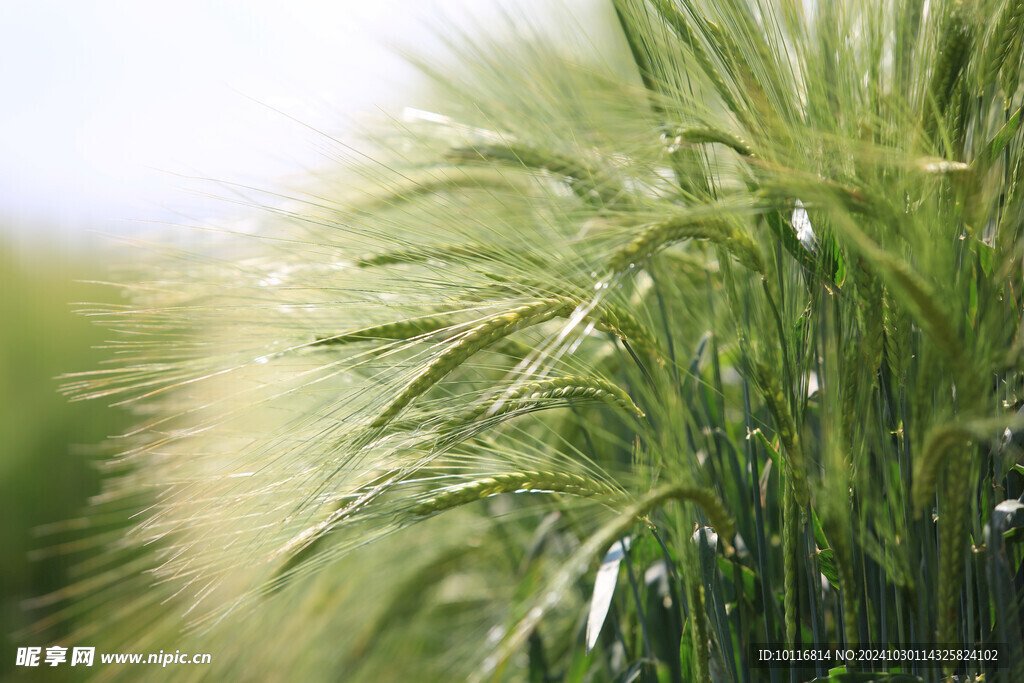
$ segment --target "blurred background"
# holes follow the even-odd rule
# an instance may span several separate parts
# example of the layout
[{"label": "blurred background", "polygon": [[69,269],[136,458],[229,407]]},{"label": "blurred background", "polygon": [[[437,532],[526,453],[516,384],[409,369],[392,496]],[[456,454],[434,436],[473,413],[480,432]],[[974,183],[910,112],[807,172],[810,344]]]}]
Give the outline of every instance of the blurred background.
[{"label": "blurred background", "polygon": [[[222,198],[228,183],[276,189],[296,185],[314,169],[331,164],[325,134],[345,141],[367,117],[396,116],[421,84],[417,72],[398,55],[403,51],[434,56],[443,50],[439,36],[455,28],[474,33],[502,23],[502,10],[491,0],[379,0],[372,2],[178,0],[172,3],[119,0],[5,0],[0,7],[0,287],[0,609],[0,679],[21,675],[14,667],[17,646],[44,645],[59,634],[59,625],[37,634],[32,626],[49,617],[45,596],[68,584],[76,571],[62,550],[83,534],[74,521],[100,488],[101,443],[124,428],[128,417],[100,401],[70,403],[58,393],[60,374],[94,368],[106,354],[100,348],[108,333],[74,312],[77,302],[117,302],[120,290],[96,284],[148,242],[188,241],[189,226],[206,225],[243,210]],[[546,3],[518,1],[514,10],[542,24]],[[580,17],[593,2],[578,0],[564,3]],[[35,680],[57,673],[34,669]]]}]

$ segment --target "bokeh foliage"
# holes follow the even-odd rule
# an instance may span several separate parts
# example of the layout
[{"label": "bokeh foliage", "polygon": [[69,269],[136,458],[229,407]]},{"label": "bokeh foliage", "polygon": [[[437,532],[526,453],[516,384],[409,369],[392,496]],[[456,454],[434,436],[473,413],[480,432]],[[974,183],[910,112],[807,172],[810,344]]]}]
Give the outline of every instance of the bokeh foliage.
[{"label": "bokeh foliage", "polygon": [[127,416],[100,403],[72,403],[58,392],[61,374],[97,365],[107,355],[98,349],[109,333],[74,312],[73,301],[100,300],[109,293],[105,289],[83,282],[103,269],[83,256],[72,257],[41,245],[13,246],[0,242],[0,315],[5,322],[0,339],[0,496],[0,584],[3,588],[0,616],[4,655],[0,671],[14,675],[15,647],[40,646],[68,632],[72,625],[64,619],[53,619],[53,605],[43,598],[78,580],[67,549],[77,542],[92,547],[83,556],[100,552],[91,539],[95,531],[80,524],[89,497],[100,493],[101,473],[95,465],[103,440],[124,430]]}]

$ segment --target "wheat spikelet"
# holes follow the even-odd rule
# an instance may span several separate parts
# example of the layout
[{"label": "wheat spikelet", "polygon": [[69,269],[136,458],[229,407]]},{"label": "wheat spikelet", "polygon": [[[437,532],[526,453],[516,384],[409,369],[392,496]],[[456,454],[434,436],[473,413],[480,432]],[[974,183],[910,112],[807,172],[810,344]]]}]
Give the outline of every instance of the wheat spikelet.
[{"label": "wheat spikelet", "polygon": [[[1018,87],[1022,65],[1022,51],[1024,51],[1024,40],[1022,26],[1024,19],[1021,12],[1018,8],[1015,23],[1015,35],[1010,33],[1010,40],[1008,50],[1002,62],[1000,73],[1000,85],[1005,99],[1008,104]],[[1018,0],[1016,7],[1020,8],[1021,4]]]},{"label": "wheat spikelet", "polygon": [[957,636],[960,622],[957,608],[964,576],[964,553],[967,540],[967,523],[971,510],[970,494],[974,487],[971,477],[972,449],[967,442],[960,442],[959,447],[948,450],[944,489],[940,504],[938,526],[939,532],[938,613],[939,626],[937,642],[946,643],[960,642]]},{"label": "wheat spikelet", "polygon": [[695,664],[694,669],[695,679],[700,683],[711,683],[711,678],[709,664],[709,635],[706,614],[705,597],[703,585],[698,581],[688,581],[687,586],[687,595],[689,603],[689,612],[694,628],[694,632],[692,636]]},{"label": "wheat spikelet", "polygon": [[689,501],[698,505],[707,517],[710,525],[718,532],[719,538],[727,549],[730,549],[735,535],[735,526],[730,514],[722,502],[713,491],[700,487],[684,485],[676,485],[666,489],[666,495],[668,499]]},{"label": "wheat spikelet", "polygon": [[[545,322],[556,317],[567,317],[582,304],[579,300],[562,296],[539,301],[490,318],[457,336],[456,340],[424,367],[392,400],[367,427],[371,433],[378,431],[390,423],[408,404],[427,391],[477,352],[503,340],[518,330]],[[635,344],[637,348],[659,359],[664,358],[652,337],[623,310],[614,307],[599,311],[595,325]],[[399,338],[401,333],[416,331],[416,327],[401,321],[396,323],[351,334],[354,339],[369,337],[369,330],[381,329],[382,338]],[[608,397],[620,395],[621,391],[609,384],[601,387]],[[427,333],[431,324],[438,323],[443,319],[423,318]],[[341,343],[330,337],[318,343]],[[630,400],[630,411],[639,412]],[[350,335],[342,335],[339,339],[348,341]],[[383,334],[394,334],[394,337],[387,337]]]},{"label": "wheat spikelet", "polygon": [[932,286],[915,272],[910,265],[877,245],[850,221],[843,221],[842,229],[849,241],[872,267],[875,275],[880,278],[892,295],[900,300],[908,311],[927,332],[937,347],[943,351],[951,367],[956,368],[963,367],[963,346],[958,330],[941,299],[935,293]]},{"label": "wheat spikelet", "polygon": [[734,33],[724,30],[716,23],[700,15],[696,16],[701,31],[707,35],[710,46],[720,57],[747,101],[757,107],[757,115],[773,116],[774,112],[767,105],[766,83],[755,74],[752,69],[749,49],[753,46],[755,59],[763,63],[771,63],[772,57],[768,51],[766,42],[757,38],[764,34],[751,16],[744,13],[738,13],[731,18],[739,21],[746,31],[750,41],[741,46],[737,41]]},{"label": "wheat spikelet", "polygon": [[469,260],[492,260],[507,259],[513,253],[518,257],[523,258],[532,263],[541,264],[540,259],[525,252],[516,251],[510,246],[475,244],[449,244],[451,245],[425,246],[364,254],[353,262],[357,268],[366,268],[393,265],[419,263],[432,260],[448,262],[453,261],[463,262]]},{"label": "wheat spikelet", "polygon": [[914,469],[912,497],[915,509],[919,515],[931,503],[936,489],[941,467],[947,462],[947,458],[952,451],[965,448],[971,437],[971,432],[962,425],[939,425],[930,432],[916,461]]},{"label": "wheat spikelet", "polygon": [[884,343],[883,334],[883,316],[879,315],[883,305],[883,289],[880,282],[870,272],[864,271],[856,289],[860,300],[860,305],[858,309],[858,320],[862,334],[860,342],[862,360],[869,371],[873,373],[877,371],[881,364]]},{"label": "wheat spikelet", "polygon": [[577,399],[602,401],[618,407],[627,413],[642,419],[645,414],[635,404],[626,392],[617,385],[601,378],[576,375],[529,382],[516,386],[510,394],[500,396],[495,399],[482,400],[476,407],[447,424],[441,430],[447,432],[456,431],[464,425],[473,423],[483,415],[496,416],[522,409],[526,405],[534,405],[550,400],[572,400]]},{"label": "wheat spikelet", "polygon": [[974,39],[973,20],[966,2],[957,2],[943,20],[937,44],[936,60],[933,65],[927,92],[933,100],[925,108],[924,129],[934,136],[934,127],[939,119],[946,114],[955,88],[961,73],[968,64]]},{"label": "wheat spikelet", "polygon": [[798,620],[798,596],[797,549],[799,545],[800,520],[800,510],[797,504],[795,493],[795,486],[791,480],[785,483],[785,490],[783,496],[783,532],[782,536],[784,573],[784,615],[787,646],[793,647],[796,643]]},{"label": "wheat spikelet", "polygon": [[286,558],[276,572],[268,589],[271,593],[281,588],[289,574],[318,554],[331,533],[347,521],[355,517],[389,488],[399,482],[401,475],[395,472],[385,472],[357,489],[349,496],[336,503],[333,510],[321,521],[303,530],[275,552],[270,559]]},{"label": "wheat spikelet", "polygon": [[578,159],[518,143],[500,144],[450,150],[447,155],[449,161],[464,163],[474,162],[491,163],[497,162],[514,164],[546,171],[564,178],[574,193],[581,199],[599,207],[627,209],[634,203],[619,183],[611,178],[608,172]]},{"label": "wheat spikelet", "polygon": [[623,272],[635,267],[662,249],[674,243],[688,239],[705,240],[718,244],[726,249],[744,265],[757,272],[764,273],[763,260],[758,247],[751,237],[741,230],[732,228],[725,220],[693,216],[680,216],[670,218],[647,227],[625,247],[618,251],[608,263],[614,272]]},{"label": "wheat spikelet", "polygon": [[450,316],[432,316],[406,319],[364,328],[357,331],[343,333],[316,339],[310,346],[332,346],[376,340],[407,340],[442,330],[456,325],[457,321]]},{"label": "wheat spikelet", "polygon": [[614,490],[592,479],[566,472],[516,472],[488,477],[458,485],[443,491],[415,505],[410,511],[412,515],[420,517],[431,515],[494,495],[522,491],[530,491],[564,493],[582,497],[591,497],[616,494]]},{"label": "wheat spikelet", "polygon": [[676,131],[674,141],[700,144],[705,143],[716,143],[724,145],[732,149],[742,156],[750,157],[755,156],[749,144],[741,138],[722,130],[704,126],[694,126],[680,129]]},{"label": "wheat spikelet", "polygon": [[605,303],[598,308],[595,324],[597,328],[610,333],[629,344],[636,350],[655,359],[660,364],[665,364],[665,354],[656,338],[649,333],[646,327],[640,324],[626,309],[611,303]]},{"label": "wheat spikelet", "polygon": [[[1004,0],[998,15],[991,27],[986,43],[985,62],[983,72],[983,83],[994,83],[1015,68],[1019,70],[1019,64],[1014,65],[1010,57],[1021,42],[1021,32],[1024,27],[1024,0]],[[1004,97],[1008,100],[1016,89],[1008,80],[1005,84],[1001,82]]]},{"label": "wheat spikelet", "polygon": [[386,185],[360,188],[361,192],[341,201],[342,206],[361,215],[367,216],[406,204],[414,200],[431,195],[483,191],[491,192],[508,191],[525,194],[532,184],[499,169],[474,166],[456,166],[419,172],[408,171],[398,178],[391,178]]},{"label": "wheat spikelet", "polygon": [[909,319],[904,310],[893,301],[892,297],[887,294],[882,298],[883,314],[884,348],[888,366],[897,380],[901,382],[905,375],[910,349],[910,338]]},{"label": "wheat spikelet", "polygon": [[569,315],[575,308],[574,304],[563,299],[546,299],[530,304],[524,305],[502,314],[492,317],[468,330],[424,367],[390,402],[369,425],[369,430],[374,433],[385,427],[414,400],[439,382],[477,352],[525,327],[542,323],[555,317]]},{"label": "wheat spikelet", "polygon": [[783,449],[787,474],[792,484],[796,500],[801,509],[805,509],[809,502],[809,490],[806,475],[805,459],[798,430],[791,413],[783,390],[775,376],[764,365],[757,364],[754,368],[755,379],[761,388],[762,395],[775,422]]}]

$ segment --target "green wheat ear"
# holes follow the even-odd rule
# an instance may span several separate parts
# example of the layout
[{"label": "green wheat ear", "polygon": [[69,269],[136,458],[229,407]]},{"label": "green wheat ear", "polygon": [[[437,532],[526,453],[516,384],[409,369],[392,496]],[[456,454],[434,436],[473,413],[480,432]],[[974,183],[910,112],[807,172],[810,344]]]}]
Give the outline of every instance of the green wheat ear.
[{"label": "green wheat ear", "polygon": [[520,409],[523,404],[535,405],[550,401],[583,400],[596,400],[606,402],[621,409],[626,413],[642,419],[646,416],[621,387],[601,378],[577,376],[568,376],[546,380],[528,382],[514,386],[511,391],[499,394],[491,399],[481,400],[476,407],[441,427],[442,432],[454,432],[484,416],[492,417]]},{"label": "green wheat ear", "polygon": [[594,497],[613,493],[613,491],[585,477],[570,474],[550,472],[522,472],[490,477],[461,484],[446,490],[418,504],[411,509],[411,514],[419,517],[440,513],[450,509],[494,495],[519,491],[536,491],[568,494],[585,497]]},{"label": "green wheat ear", "polygon": [[524,305],[502,314],[493,317],[469,329],[428,364],[403,388],[369,425],[370,432],[375,432],[386,426],[407,406],[415,399],[443,379],[476,353],[526,327],[539,324],[558,316],[564,316],[571,312],[572,304],[560,299],[550,299]]},{"label": "green wheat ear", "polygon": [[[1019,562],[1020,421],[1023,386],[1024,126],[1021,122],[1021,0],[865,0],[861,2],[610,0],[604,26],[585,38],[575,24],[525,17],[501,40],[478,33],[446,36],[456,62],[420,59],[435,105],[369,133],[361,150],[282,206],[267,207],[260,234],[158,255],[141,264],[125,303],[86,311],[113,330],[112,364],[70,379],[70,394],[119,399],[139,412],[89,526],[126,515],[135,525],[84,548],[86,580],[49,599],[81,637],[111,652],[179,647],[215,653],[214,669],[181,674],[227,680],[652,680],[680,683],[760,680],[747,644],[788,641],[803,646],[1008,643],[1008,680],[1024,680]],[[831,680],[853,674],[797,666],[779,679]],[[935,670],[912,662],[878,676],[929,679]],[[965,676],[996,680],[1001,670],[966,664]]]},{"label": "green wheat ear", "polygon": [[954,89],[961,74],[969,64],[974,36],[976,21],[969,2],[953,3],[943,18],[937,45],[937,60],[932,69],[932,75],[928,90],[931,99],[926,110],[924,122],[926,130],[934,131],[937,120],[946,115]]}]

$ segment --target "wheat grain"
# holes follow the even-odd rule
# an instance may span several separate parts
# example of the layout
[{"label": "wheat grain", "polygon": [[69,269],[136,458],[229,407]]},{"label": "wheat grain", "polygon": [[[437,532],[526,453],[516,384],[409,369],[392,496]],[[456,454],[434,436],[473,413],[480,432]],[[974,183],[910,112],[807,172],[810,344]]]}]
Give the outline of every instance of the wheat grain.
[{"label": "wheat grain", "polygon": [[913,505],[918,515],[924,511],[933,499],[942,470],[950,467],[959,468],[962,460],[969,457],[968,444],[973,441],[978,442],[996,438],[1007,429],[1017,429],[1021,422],[1019,417],[1015,419],[1001,418],[981,419],[950,424],[939,424],[930,431],[914,463],[912,497]]},{"label": "wheat grain", "polygon": [[940,503],[938,525],[939,543],[938,604],[939,629],[937,642],[946,643],[960,642],[958,635],[960,621],[957,609],[964,575],[964,557],[967,540],[967,521],[971,511],[970,495],[973,488],[971,477],[972,450],[967,443],[962,443],[959,449],[948,450],[944,492]]}]

